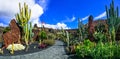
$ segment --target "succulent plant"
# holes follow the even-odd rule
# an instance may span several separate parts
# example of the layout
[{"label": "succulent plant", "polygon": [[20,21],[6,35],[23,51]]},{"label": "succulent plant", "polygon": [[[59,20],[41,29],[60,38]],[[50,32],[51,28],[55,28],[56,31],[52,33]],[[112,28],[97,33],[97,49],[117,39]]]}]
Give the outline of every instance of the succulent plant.
[{"label": "succulent plant", "polygon": [[67,40],[67,45],[69,48],[69,41],[70,43],[69,39],[69,35],[68,31],[66,31],[66,35],[67,37],[66,42]]},{"label": "succulent plant", "polygon": [[109,33],[112,40],[115,40],[116,37],[115,37],[119,27],[120,27],[120,21],[119,14],[118,5],[116,9],[114,9],[114,0],[112,0],[112,4],[111,2],[109,10],[107,6],[106,7],[106,11],[107,17],[107,21]]},{"label": "succulent plant", "polygon": [[85,38],[85,33],[86,35],[85,31],[85,27],[81,20],[79,18],[78,21],[78,32],[79,40],[84,40]]},{"label": "succulent plant", "polygon": [[28,4],[27,6],[25,2],[24,5],[21,9],[21,4],[19,2],[19,8],[20,12],[16,14],[16,19],[19,25],[23,28],[26,24],[26,22],[27,24],[30,19],[31,14],[31,10],[28,8]]},{"label": "succulent plant", "polygon": [[29,33],[28,30],[29,32],[28,28],[29,29],[28,25],[29,27],[28,22],[30,19],[31,14],[31,10],[29,9],[27,4],[25,2],[23,7],[22,8],[20,3],[19,2],[19,10],[20,12],[15,15],[16,17],[17,22],[21,28],[21,36],[22,34],[21,39],[26,41],[29,37]]}]

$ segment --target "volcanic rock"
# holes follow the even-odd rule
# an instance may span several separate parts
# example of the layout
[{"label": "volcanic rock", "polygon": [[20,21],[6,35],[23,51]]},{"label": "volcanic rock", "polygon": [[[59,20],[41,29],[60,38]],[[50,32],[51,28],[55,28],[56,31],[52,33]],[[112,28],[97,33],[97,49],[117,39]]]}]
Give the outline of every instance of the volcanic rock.
[{"label": "volcanic rock", "polygon": [[39,39],[39,34],[40,30],[38,26],[37,25],[36,23],[34,26],[34,29],[31,31],[34,33],[33,40],[35,41]]},{"label": "volcanic rock", "polygon": [[14,43],[20,43],[20,39],[21,35],[20,34],[20,30],[15,20],[16,19],[12,19],[9,25],[10,27],[10,31],[7,32],[3,34],[3,38],[5,46],[6,47],[11,44]]}]

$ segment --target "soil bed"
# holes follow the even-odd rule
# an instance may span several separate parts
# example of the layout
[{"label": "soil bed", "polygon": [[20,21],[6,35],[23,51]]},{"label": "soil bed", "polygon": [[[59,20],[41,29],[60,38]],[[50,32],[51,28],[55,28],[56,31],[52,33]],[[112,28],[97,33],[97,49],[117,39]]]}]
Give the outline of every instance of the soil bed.
[{"label": "soil bed", "polygon": [[[38,42],[34,43],[33,43],[29,45],[28,51],[25,50],[27,49],[19,51],[14,51],[14,54],[11,54],[9,50],[5,49],[3,50],[4,52],[4,54],[0,54],[0,56],[12,56],[21,55],[33,53],[38,52],[42,50],[44,50],[48,48],[49,47],[51,46],[47,46],[46,48],[38,48]],[[25,46],[25,45],[24,44],[24,46]]]}]

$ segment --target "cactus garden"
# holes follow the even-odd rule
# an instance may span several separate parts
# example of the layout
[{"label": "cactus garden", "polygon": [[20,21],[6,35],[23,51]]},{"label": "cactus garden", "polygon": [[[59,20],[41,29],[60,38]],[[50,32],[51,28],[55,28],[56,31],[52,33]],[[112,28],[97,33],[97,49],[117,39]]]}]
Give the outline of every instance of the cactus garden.
[{"label": "cactus garden", "polygon": [[[9,25],[10,26],[3,29],[3,34],[1,35],[3,40],[3,43],[1,44],[0,55],[2,56],[17,55],[24,53],[25,54],[36,52],[43,50],[49,47],[50,46],[51,46],[55,43],[54,39],[55,41],[55,35],[49,32],[46,33],[46,30],[44,30],[44,26],[40,28],[42,29],[40,31],[40,29],[36,24],[33,26],[35,27],[33,27],[31,22],[29,22],[31,15],[31,9],[29,9],[27,4],[25,2],[23,6],[22,7],[20,2],[19,5],[19,13],[18,13],[15,15],[15,19],[12,19]],[[47,36],[47,33],[49,33],[48,34]],[[50,39],[49,37],[50,35]]]},{"label": "cactus garden", "polygon": [[[116,6],[114,0],[112,0],[109,5],[104,5],[105,16],[106,16],[103,20],[92,17],[95,15],[88,15],[86,19],[88,20],[87,21],[85,24],[83,19],[85,19],[85,18],[82,19],[78,17],[76,22],[77,24],[77,28],[73,29],[69,29],[64,23],[58,23],[57,26],[53,25],[46,24],[39,21],[40,22],[36,22],[39,20],[32,20],[40,18],[40,17],[37,18],[33,17],[34,12],[37,12],[34,14],[38,14],[40,12],[36,10],[35,11],[32,9],[30,5],[34,5],[32,3],[30,4],[26,3],[26,2],[23,3],[19,2],[17,7],[18,7],[19,12],[15,13],[13,17],[10,21],[9,24],[9,26],[3,27],[5,26],[0,26],[0,59],[120,59],[120,36],[119,32],[120,28],[120,18],[119,14],[120,14],[119,10],[119,6]],[[69,18],[67,16],[67,20],[60,22],[68,22],[70,23],[75,20],[75,17],[68,21]],[[36,7],[40,10],[45,7],[42,7],[40,9],[40,6],[35,4]],[[42,1],[42,3],[46,1],[46,0],[40,0],[40,2]],[[50,22],[59,21],[59,20],[50,21]],[[48,15],[43,16],[46,17],[50,15]],[[39,0],[35,2],[36,4]],[[41,15],[43,13],[42,11]],[[45,11],[48,9],[44,10]],[[1,13],[0,15],[1,17]]]}]

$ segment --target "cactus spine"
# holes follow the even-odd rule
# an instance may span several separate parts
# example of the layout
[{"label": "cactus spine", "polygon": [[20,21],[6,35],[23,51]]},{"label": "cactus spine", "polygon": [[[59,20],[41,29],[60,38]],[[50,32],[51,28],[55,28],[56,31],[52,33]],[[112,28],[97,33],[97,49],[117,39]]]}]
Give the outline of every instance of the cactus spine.
[{"label": "cactus spine", "polygon": [[106,7],[106,12],[107,18],[107,22],[109,29],[108,27],[109,33],[111,38],[109,39],[115,40],[116,36],[115,38],[117,32],[120,25],[120,21],[119,16],[118,5],[116,9],[114,9],[114,1],[112,0],[112,4],[111,2],[109,10],[107,6]]}]

